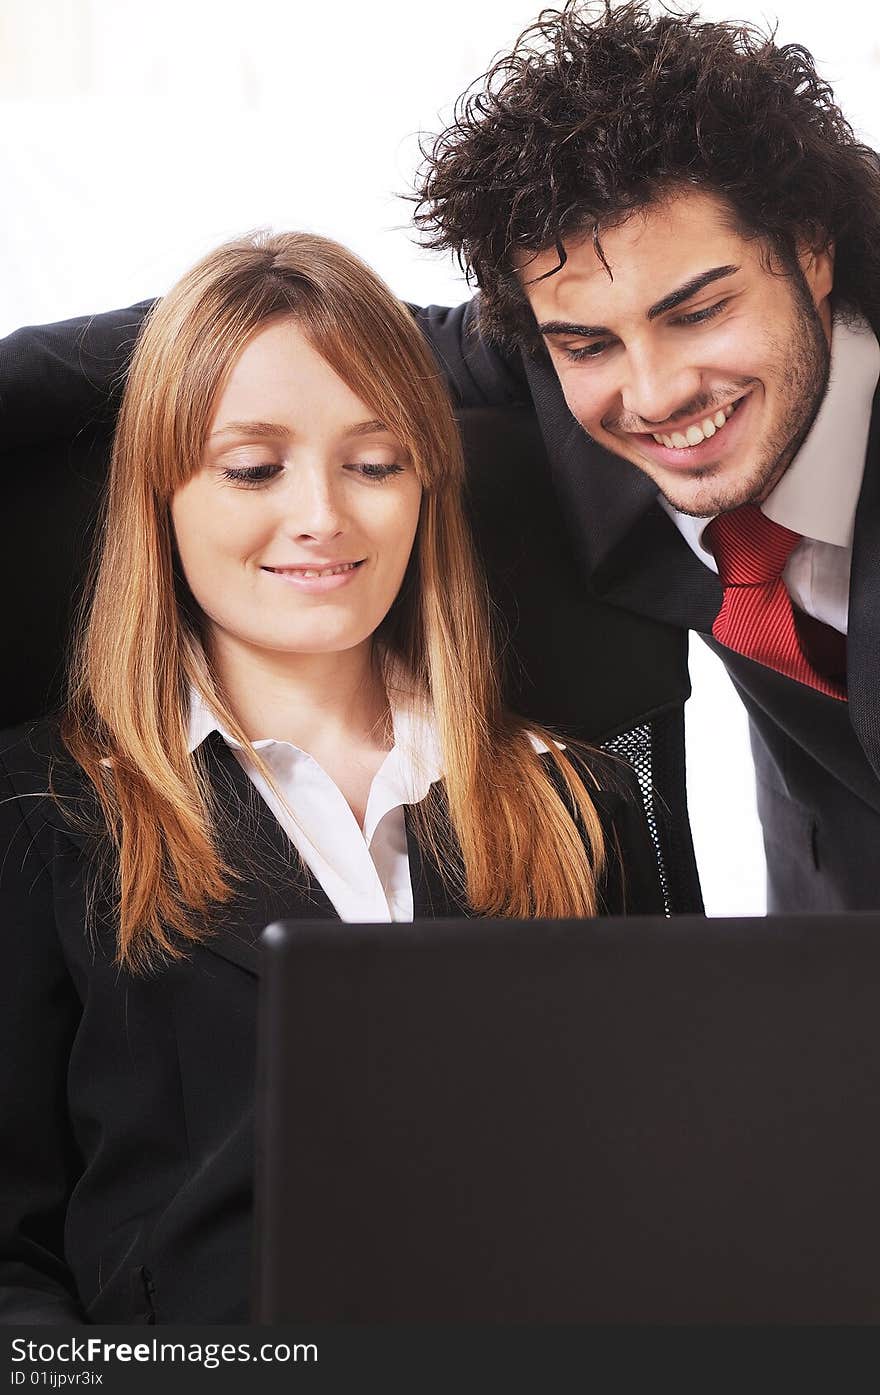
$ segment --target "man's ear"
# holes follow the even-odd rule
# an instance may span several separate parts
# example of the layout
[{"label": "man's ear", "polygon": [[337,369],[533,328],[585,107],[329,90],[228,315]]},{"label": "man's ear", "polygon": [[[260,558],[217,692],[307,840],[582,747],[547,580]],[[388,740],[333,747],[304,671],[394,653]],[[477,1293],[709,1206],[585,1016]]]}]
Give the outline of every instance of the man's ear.
[{"label": "man's ear", "polygon": [[817,310],[821,310],[827,302],[833,288],[835,247],[832,239],[821,236],[798,240],[797,255],[801,270]]}]

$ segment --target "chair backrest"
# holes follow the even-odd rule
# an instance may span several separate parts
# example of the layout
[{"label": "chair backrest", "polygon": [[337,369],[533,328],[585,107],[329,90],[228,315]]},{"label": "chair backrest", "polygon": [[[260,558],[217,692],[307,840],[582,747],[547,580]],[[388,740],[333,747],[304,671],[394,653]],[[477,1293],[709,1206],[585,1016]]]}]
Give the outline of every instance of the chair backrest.
[{"label": "chair backrest", "polygon": [[[683,635],[653,620],[610,606],[590,592],[581,578],[555,498],[539,428],[531,410],[507,407],[466,410],[460,419],[468,466],[468,507],[499,619],[507,698],[511,707],[568,735],[608,746],[628,758],[638,772],[649,818],[666,853],[671,908],[698,909],[699,898],[685,809],[682,709],[687,693]],[[82,595],[111,443],[106,429],[31,450],[16,448],[2,459],[10,498],[6,545],[0,552],[0,585],[7,600],[4,639],[6,681],[0,688],[0,727],[11,726],[49,711],[63,699],[66,648],[71,620]],[[675,868],[684,869],[681,885]]]},{"label": "chair backrest", "polygon": [[19,447],[0,456],[7,492],[5,543],[0,552],[0,587],[5,598],[3,629],[4,681],[0,688],[0,727],[5,728],[42,714],[59,704],[63,693],[66,644],[74,609],[82,595],[109,450],[109,438],[105,432],[27,449]]}]

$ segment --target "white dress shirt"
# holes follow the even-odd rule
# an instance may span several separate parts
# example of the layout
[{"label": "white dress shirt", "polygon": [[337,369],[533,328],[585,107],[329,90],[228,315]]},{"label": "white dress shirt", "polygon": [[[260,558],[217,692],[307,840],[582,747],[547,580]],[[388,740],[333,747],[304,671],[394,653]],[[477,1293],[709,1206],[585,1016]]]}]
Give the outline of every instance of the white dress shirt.
[{"label": "white dress shirt", "polygon": [[[782,577],[793,602],[806,613],[846,634],[854,520],[863,477],[874,393],[880,376],[880,344],[865,320],[848,323],[835,316],[832,333],[829,386],[806,439],[778,484],[760,507],[765,516],[801,535],[803,540],[792,550]],[[700,561],[717,573],[715,558],[702,539],[710,518],[696,518],[679,513],[661,495],[660,502]]]},{"label": "white dress shirt", "polygon": [[[403,805],[421,802],[433,782],[443,777],[441,754],[433,715],[403,701],[398,690],[391,705],[394,743],[373,779],[368,797],[363,830],[338,786],[311,755],[287,741],[266,738],[253,741],[285,799],[282,803],[241,746],[224,730],[198,691],[191,689],[188,748],[191,753],[215,730],[221,735],[343,920],[368,922],[413,920],[414,909]],[[547,751],[545,744],[533,735],[530,740],[537,751]]]}]

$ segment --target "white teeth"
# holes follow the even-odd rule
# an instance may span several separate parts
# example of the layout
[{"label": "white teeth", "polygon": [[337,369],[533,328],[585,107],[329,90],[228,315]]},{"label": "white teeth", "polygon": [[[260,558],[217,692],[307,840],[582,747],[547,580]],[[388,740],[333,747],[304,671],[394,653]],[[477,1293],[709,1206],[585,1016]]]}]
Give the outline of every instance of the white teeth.
[{"label": "white teeth", "polygon": [[733,404],[719,411],[711,418],[706,418],[698,424],[693,424],[686,429],[685,433],[675,432],[670,434],[652,433],[654,440],[668,448],[679,449],[693,447],[710,438],[725,425],[735,409]]},{"label": "white teeth", "polygon": [[305,568],[274,569],[281,575],[293,575],[310,579],[339,574],[353,570],[357,564],[353,562],[323,569]]}]

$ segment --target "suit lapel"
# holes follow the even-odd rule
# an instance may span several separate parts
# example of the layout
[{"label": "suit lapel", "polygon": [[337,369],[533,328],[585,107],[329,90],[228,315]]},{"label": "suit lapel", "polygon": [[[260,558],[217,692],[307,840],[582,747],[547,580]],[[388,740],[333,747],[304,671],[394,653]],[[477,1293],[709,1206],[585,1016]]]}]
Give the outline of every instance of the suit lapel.
[{"label": "suit lapel", "polygon": [[[220,857],[239,876],[233,898],[214,911],[211,937],[202,943],[204,950],[217,955],[258,976],[262,959],[258,938],[267,925],[282,918],[339,921],[337,911],[242,768],[234,754],[218,732],[212,732],[199,749],[198,756],[214,796]],[[469,915],[465,904],[449,889],[432,857],[419,848],[409,807],[404,808],[416,920]],[[93,805],[81,772],[64,759],[54,765],[53,790],[74,811]],[[87,864],[95,846],[88,834],[59,814],[58,830],[82,851]],[[45,775],[40,776],[40,794],[45,790]]]},{"label": "suit lapel", "polygon": [[595,445],[570,413],[553,367],[546,361],[526,360],[526,371],[546,445],[552,482],[583,574],[593,591],[608,602],[682,628],[709,631],[722,601],[717,577],[697,559],[657,501],[657,488],[637,468]]},{"label": "suit lapel", "polygon": [[657,492],[649,480],[632,467],[595,445],[569,411],[556,374],[548,361],[524,356],[526,372],[546,447],[551,476],[566,517],[570,518],[573,543],[585,574],[590,577],[599,571],[620,542],[651,507]]},{"label": "suit lapel", "polygon": [[880,674],[880,390],[875,397],[866,458],[865,472],[856,514],[851,572],[847,656],[850,722],[876,774],[880,777],[880,701],[878,697]]},{"label": "suit lapel", "polygon": [[[245,873],[236,898],[220,909],[216,935],[204,947],[254,973],[259,973],[260,955],[258,937],[267,924],[282,918],[339,919],[338,913],[307,867],[300,860],[288,838],[222,738],[215,732],[204,744],[210,778],[220,808],[220,841],[222,854],[229,865]],[[451,890],[432,856],[419,847],[409,806],[403,806],[413,892],[414,920],[469,916],[466,902]]]},{"label": "suit lapel", "polygon": [[404,805],[404,814],[413,894],[414,920],[466,917],[472,914],[467,908],[463,897],[457,897],[442,876],[436,862],[427,850],[423,852],[416,837],[412,815],[409,807]]},{"label": "suit lapel", "polygon": [[216,731],[199,748],[216,800],[218,819],[218,841],[223,859],[240,877],[233,899],[218,908],[214,936],[205,942],[205,948],[256,974],[260,963],[259,935],[269,923],[284,918],[339,919],[338,913],[243,770],[236,757]]},{"label": "suit lapel", "polygon": [[[203,942],[203,948],[257,975],[260,967],[259,935],[268,924],[283,918],[338,919],[338,913],[218,732],[214,732],[203,742],[197,754],[214,796],[217,819],[217,843],[222,860],[237,876],[233,898],[215,908],[210,918],[211,936]],[[99,818],[91,788],[66,756],[61,755],[50,764],[51,791],[70,814],[58,813],[56,827],[83,854],[83,865],[88,867],[96,853],[96,841],[87,828]],[[116,942],[111,918],[107,923],[111,942]]]}]

